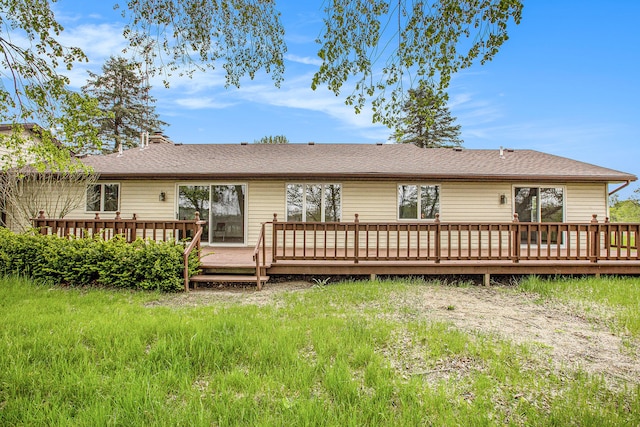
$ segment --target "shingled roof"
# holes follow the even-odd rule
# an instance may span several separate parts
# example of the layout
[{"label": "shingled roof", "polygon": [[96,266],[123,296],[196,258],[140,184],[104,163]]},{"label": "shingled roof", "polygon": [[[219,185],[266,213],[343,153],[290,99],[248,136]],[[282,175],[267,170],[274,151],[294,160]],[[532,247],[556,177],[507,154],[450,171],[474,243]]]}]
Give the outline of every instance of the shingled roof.
[{"label": "shingled roof", "polygon": [[131,149],[119,154],[86,157],[83,161],[106,179],[283,179],[374,179],[381,178],[405,180],[458,180],[522,181],[526,180],[545,181],[612,182],[635,181],[638,177],[627,173],[532,150],[504,150],[501,157],[500,150],[452,149],[422,149],[412,145],[400,144],[369,145],[359,144],[214,144],[207,145],[193,144],[178,145],[167,144],[153,144],[143,149]]}]

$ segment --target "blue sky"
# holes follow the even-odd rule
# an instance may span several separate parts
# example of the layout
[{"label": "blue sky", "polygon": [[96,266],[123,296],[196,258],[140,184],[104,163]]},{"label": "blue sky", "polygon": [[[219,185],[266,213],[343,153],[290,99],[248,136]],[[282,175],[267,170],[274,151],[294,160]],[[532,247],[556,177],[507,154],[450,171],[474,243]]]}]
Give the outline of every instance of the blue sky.
[{"label": "blue sky", "polygon": [[[640,175],[640,95],[639,74],[640,35],[636,22],[640,12],[640,0],[613,0],[609,2],[590,0],[536,0],[526,2],[521,25],[511,27],[510,38],[491,63],[475,66],[454,76],[450,88],[449,108],[461,127],[465,148],[524,148],[538,150]],[[318,65],[316,39],[322,24],[322,1],[281,0],[278,4],[286,31],[287,52],[285,80],[278,90],[266,75],[243,81],[240,89],[224,87],[224,76],[216,71],[197,75],[192,79],[171,78],[171,88],[165,89],[159,81],[152,81],[157,111],[169,125],[164,131],[173,141],[185,143],[229,143],[250,142],[268,135],[284,135],[292,142],[341,143],[371,143],[388,140],[390,132],[385,126],[372,124],[368,112],[358,115],[327,89],[310,90],[311,78]],[[119,55],[126,45],[120,33],[125,22],[112,7],[112,1],[60,0],[53,7],[65,28],[62,38],[65,44],[82,47],[90,60],[71,71],[72,84],[78,88],[86,82],[88,68],[97,73],[109,55]],[[621,193],[623,198],[640,185],[634,183]]]}]

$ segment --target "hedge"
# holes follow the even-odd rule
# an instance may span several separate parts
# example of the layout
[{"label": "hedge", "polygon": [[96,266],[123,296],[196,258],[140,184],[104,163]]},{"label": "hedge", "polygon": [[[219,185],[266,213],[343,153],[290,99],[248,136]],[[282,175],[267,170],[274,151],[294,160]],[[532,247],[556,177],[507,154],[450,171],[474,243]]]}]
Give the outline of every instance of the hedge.
[{"label": "hedge", "polygon": [[[93,286],[168,291],[178,291],[184,288],[183,275],[183,245],[175,242],[159,242],[139,239],[130,244],[119,236],[107,241],[99,238],[63,238],[33,233],[16,234],[3,227],[0,231],[0,274],[26,276],[38,281],[56,285],[81,286]],[[189,261],[189,275],[195,274],[198,267],[198,255],[193,251]]]}]

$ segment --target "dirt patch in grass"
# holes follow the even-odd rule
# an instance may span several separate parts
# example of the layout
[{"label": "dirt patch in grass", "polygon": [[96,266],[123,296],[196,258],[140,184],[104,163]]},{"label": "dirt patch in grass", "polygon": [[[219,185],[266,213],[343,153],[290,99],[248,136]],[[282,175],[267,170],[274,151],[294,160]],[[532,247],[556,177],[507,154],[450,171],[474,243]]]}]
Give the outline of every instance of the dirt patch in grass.
[{"label": "dirt patch in grass", "polygon": [[[510,287],[494,287],[414,286],[410,290],[391,294],[390,303],[397,306],[392,317],[397,321],[422,319],[449,322],[464,331],[488,333],[521,344],[529,345],[543,359],[547,357],[552,369],[580,369],[592,374],[602,375],[611,383],[640,383],[640,343],[636,340],[616,334],[607,326],[607,318],[611,314],[604,308],[592,306],[586,311],[580,306],[570,306],[557,302],[541,302],[538,296],[517,291]],[[169,296],[154,303],[160,305],[196,307],[216,303],[236,303],[261,305],[276,304],[280,302],[279,295],[286,292],[312,292],[314,283],[303,281],[287,281],[278,283],[269,283],[260,293],[253,287],[220,287]]]},{"label": "dirt patch in grass", "polygon": [[591,312],[598,311],[602,317],[587,317],[581,309],[556,302],[541,302],[538,296],[503,288],[463,287],[421,287],[418,291],[398,295],[395,299],[399,305],[414,308],[419,316],[435,320],[452,322],[458,328],[468,331],[489,333],[516,343],[530,345],[539,352],[548,352],[550,362],[555,369],[578,368],[593,374],[601,374],[611,380],[635,383],[640,383],[640,346],[637,341],[614,334],[607,325],[605,311],[592,307]]},{"label": "dirt patch in grass", "polygon": [[161,305],[179,307],[194,307],[210,305],[214,303],[239,303],[259,305],[273,304],[276,300],[277,296],[285,292],[303,291],[312,288],[313,283],[298,280],[296,281],[286,281],[275,283],[268,283],[261,291],[257,291],[255,284],[249,285],[231,285],[227,284],[213,287],[206,287],[186,293],[175,294],[169,295],[161,300],[153,302],[147,305]]}]

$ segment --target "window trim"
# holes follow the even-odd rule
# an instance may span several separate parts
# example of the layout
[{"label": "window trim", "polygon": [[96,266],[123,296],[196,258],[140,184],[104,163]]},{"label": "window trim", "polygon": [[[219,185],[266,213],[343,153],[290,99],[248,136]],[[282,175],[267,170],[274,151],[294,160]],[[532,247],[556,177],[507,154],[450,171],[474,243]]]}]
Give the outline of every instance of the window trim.
[{"label": "window trim", "polygon": [[325,193],[326,188],[331,185],[339,186],[340,190],[340,199],[338,208],[340,214],[337,222],[341,222],[343,210],[342,206],[343,198],[343,189],[344,187],[342,182],[310,182],[304,181],[300,182],[285,182],[285,218],[288,223],[289,221],[289,210],[288,189],[290,185],[303,185],[302,198],[302,214],[300,222],[307,222],[306,215],[307,217],[307,190],[306,192],[307,185],[320,185],[322,198],[321,199],[320,222],[326,222]]},{"label": "window trim", "polygon": [[[440,183],[426,182],[422,182],[418,183],[414,182],[399,182],[396,186],[396,217],[398,221],[411,221],[434,222],[436,218],[440,219],[441,209],[442,186]],[[401,186],[416,186],[418,198],[417,201],[417,207],[416,218],[401,218],[400,213],[399,192]],[[439,189],[438,198],[438,210],[436,213],[437,216],[433,218],[420,218],[422,192],[420,187],[436,187]]]},{"label": "window trim", "polygon": [[[85,213],[114,213],[120,211],[121,203],[121,186],[120,182],[99,182],[91,185],[97,186],[98,184],[101,188],[100,193],[100,210],[89,210],[88,207],[89,186],[85,186]],[[106,185],[116,185],[118,189],[117,206],[115,210],[111,211],[112,210],[106,211],[104,209],[105,201],[104,197],[105,193],[104,189]]]},{"label": "window trim", "polygon": [[[515,205],[515,194],[516,188],[536,188],[539,190],[545,188],[561,188],[563,196],[562,203],[562,222],[566,222],[567,206],[567,189],[566,185],[562,184],[558,184],[534,183],[520,183],[512,185],[511,195],[512,201],[512,212],[516,214]],[[541,204],[539,203],[537,209],[537,213],[541,222]]]}]

